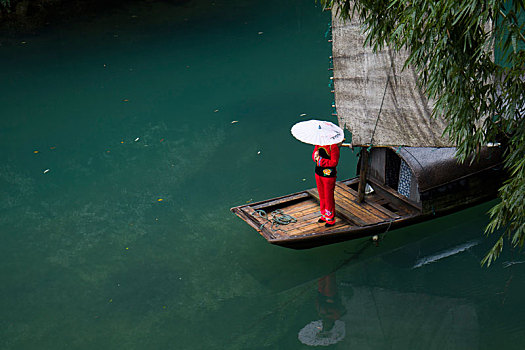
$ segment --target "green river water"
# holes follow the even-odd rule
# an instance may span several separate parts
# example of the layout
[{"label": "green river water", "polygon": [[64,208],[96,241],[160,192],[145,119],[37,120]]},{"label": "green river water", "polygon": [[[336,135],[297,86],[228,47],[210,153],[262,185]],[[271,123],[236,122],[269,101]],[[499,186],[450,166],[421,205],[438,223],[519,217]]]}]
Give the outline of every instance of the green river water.
[{"label": "green river water", "polygon": [[[339,315],[335,331],[321,339],[333,349],[525,349],[524,295],[525,285],[525,258],[521,252],[507,249],[491,268],[481,268],[479,262],[494,241],[482,236],[491,202],[444,218],[387,233],[378,248],[368,238],[299,252],[271,245],[229,211],[230,207],[315,187],[309,146],[295,141],[288,130],[297,121],[312,118],[331,119],[333,97],[328,89],[330,45],[325,35],[331,17],[312,1],[193,1],[180,5],[158,2],[137,3],[49,26],[36,34],[17,37],[0,47],[0,349],[306,349],[308,334],[327,311]],[[340,179],[355,175],[356,155],[346,148],[341,154]],[[329,275],[332,282],[333,304],[318,296],[318,282]]]}]

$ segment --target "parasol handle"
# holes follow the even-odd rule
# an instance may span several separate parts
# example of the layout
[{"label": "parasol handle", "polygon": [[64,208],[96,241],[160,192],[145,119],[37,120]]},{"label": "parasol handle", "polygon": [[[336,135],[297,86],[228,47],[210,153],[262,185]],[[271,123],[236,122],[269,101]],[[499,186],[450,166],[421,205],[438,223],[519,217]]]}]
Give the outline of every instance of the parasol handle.
[{"label": "parasol handle", "polygon": [[352,144],[347,143],[343,143],[342,142],[341,147],[344,147],[353,148]]}]

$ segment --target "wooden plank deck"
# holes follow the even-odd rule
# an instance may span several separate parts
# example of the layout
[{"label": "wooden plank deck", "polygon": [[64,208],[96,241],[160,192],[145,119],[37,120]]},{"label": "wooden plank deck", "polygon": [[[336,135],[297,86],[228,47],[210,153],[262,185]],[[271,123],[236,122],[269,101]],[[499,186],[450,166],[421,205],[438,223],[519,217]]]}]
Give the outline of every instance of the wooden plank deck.
[{"label": "wooden plank deck", "polygon": [[[389,218],[394,219],[400,218],[401,217],[397,214],[392,212],[391,211],[384,207],[379,203],[375,202],[372,200],[367,196],[365,199],[364,205],[365,207],[370,206],[374,209],[384,214]],[[355,200],[358,198],[358,193],[350,187],[341,183],[337,183],[336,186],[338,186],[341,190],[346,191],[353,197],[355,203],[359,203]],[[382,203],[384,204],[388,202],[385,198],[381,198],[386,202]]]},{"label": "wooden plank deck", "polygon": [[[359,217],[353,214],[350,209],[347,203],[343,203],[341,196],[335,192],[334,197],[335,195],[336,210],[335,208],[336,213],[336,217],[341,217],[358,226],[366,226],[367,223]],[[319,195],[317,189],[312,189],[307,192],[319,202]]]},{"label": "wooden plank deck", "polygon": [[[231,210],[256,230],[271,243],[296,248],[300,248],[326,244],[332,242],[361,237],[374,232],[381,232],[419,215],[418,209],[408,203],[391,198],[390,193],[382,191],[365,196],[365,202],[358,203],[356,187],[357,179],[351,179],[336,183],[335,191],[336,213],[336,225],[329,227],[317,222],[320,216],[319,207],[319,196],[316,188],[280,197],[232,208]],[[283,214],[287,214],[297,220],[285,225],[275,224],[272,219],[276,210]],[[260,210],[264,210],[265,215],[261,216],[256,212]]]},{"label": "wooden plank deck", "polygon": [[[399,218],[399,215],[391,212],[384,208],[381,210],[378,205],[367,202],[358,203],[357,194],[354,190],[340,182],[337,182],[335,188],[334,194],[336,206],[336,215],[349,221],[358,226],[366,226],[373,225],[393,219]],[[306,191],[319,201],[319,195],[316,188]]]}]

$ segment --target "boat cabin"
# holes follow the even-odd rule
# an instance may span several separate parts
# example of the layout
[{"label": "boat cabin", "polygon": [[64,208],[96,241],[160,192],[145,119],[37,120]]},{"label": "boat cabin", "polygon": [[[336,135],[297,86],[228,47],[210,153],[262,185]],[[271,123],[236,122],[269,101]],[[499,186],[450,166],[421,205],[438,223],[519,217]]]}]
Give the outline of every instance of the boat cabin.
[{"label": "boat cabin", "polygon": [[[408,200],[421,209],[422,214],[446,212],[457,208],[459,202],[463,206],[468,206],[494,198],[501,183],[502,156],[500,147],[483,147],[478,159],[471,163],[467,161],[461,165],[455,157],[455,148],[451,147],[440,148],[424,147],[376,147],[371,149],[369,157],[369,163],[366,178],[369,183],[374,183],[391,189]],[[377,191],[382,191],[377,185]],[[372,189],[376,190],[372,184]]]}]

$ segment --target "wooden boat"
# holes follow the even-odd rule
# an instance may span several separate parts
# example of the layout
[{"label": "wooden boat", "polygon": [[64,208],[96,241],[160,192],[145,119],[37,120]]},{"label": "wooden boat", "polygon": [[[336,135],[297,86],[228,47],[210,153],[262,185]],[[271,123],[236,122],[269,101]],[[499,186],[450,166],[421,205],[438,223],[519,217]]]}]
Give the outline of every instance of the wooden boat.
[{"label": "wooden boat", "polygon": [[[451,153],[452,149],[444,148],[403,148],[398,154],[392,148],[375,148],[370,154],[370,166],[367,170],[367,184],[372,191],[364,194],[363,200],[359,202],[359,187],[360,177],[337,182],[335,191],[336,211],[336,224],[329,228],[317,222],[319,216],[319,199],[317,189],[311,189],[279,197],[235,207],[230,210],[255,229],[270,243],[296,249],[302,249],[385,233],[392,230],[450,213],[491,199],[496,196],[501,177],[501,157],[499,148],[485,148],[479,161],[473,164],[458,165]],[[407,162],[411,170],[412,180],[409,184],[410,192],[405,196],[397,191],[399,180],[390,176],[399,171],[401,162]],[[396,164],[392,168],[386,168],[386,164]],[[428,156],[427,152],[432,152],[432,158]]]},{"label": "wooden boat", "polygon": [[[336,183],[335,197],[336,201],[336,224],[332,227],[328,228],[317,222],[319,216],[319,209],[318,194],[316,189],[311,189],[281,197],[232,208],[231,210],[255,229],[270,243],[297,249],[301,249],[358,238],[382,232],[408,224],[419,216],[419,209],[407,201],[400,200],[396,202],[397,196],[392,196],[390,201],[386,197],[375,195],[368,196],[364,203],[357,203],[357,192],[354,186],[359,183],[357,178]],[[275,217],[289,215],[294,222],[285,225],[279,224]]]},{"label": "wooden boat", "polygon": [[[455,158],[455,144],[443,134],[447,124],[441,115],[432,116],[433,105],[417,85],[417,73],[410,67],[403,68],[408,52],[395,52],[386,47],[376,52],[364,45],[365,40],[358,18],[343,22],[336,17],[337,9],[332,9],[332,38],[333,88],[337,118],[341,128],[345,128],[352,134],[351,147],[361,147],[360,160],[357,171],[360,177],[337,182],[335,194],[337,223],[329,229],[318,223],[318,196],[316,188],[281,197],[232,208],[233,212],[254,228],[271,243],[294,248],[306,248],[376,234],[456,211],[494,198],[503,178],[501,162],[502,147],[482,147],[475,160],[459,164]],[[374,191],[367,194],[367,186]]]}]

